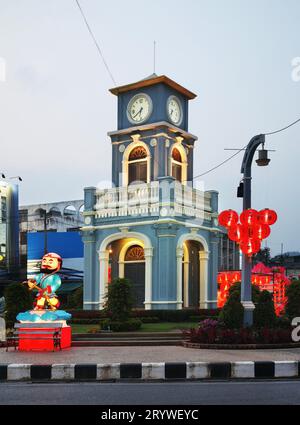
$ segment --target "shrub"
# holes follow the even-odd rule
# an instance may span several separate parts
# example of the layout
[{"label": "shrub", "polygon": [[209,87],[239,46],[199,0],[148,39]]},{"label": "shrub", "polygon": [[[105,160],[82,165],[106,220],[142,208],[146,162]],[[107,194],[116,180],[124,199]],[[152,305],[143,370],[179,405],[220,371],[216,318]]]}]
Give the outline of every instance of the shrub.
[{"label": "shrub", "polygon": [[135,331],[139,330],[142,324],[141,320],[137,319],[131,319],[124,321],[115,321],[108,319],[106,320],[101,321],[101,328],[104,330],[110,330],[114,332],[126,332]]},{"label": "shrub", "polygon": [[139,320],[143,323],[159,323],[160,321],[158,317],[143,317]]},{"label": "shrub", "polygon": [[6,287],[4,293],[6,307],[5,318],[8,328],[12,327],[15,322],[17,314],[28,310],[32,309],[33,305],[33,295],[29,290],[27,286],[20,283],[13,283]]},{"label": "shrub", "polygon": [[108,292],[106,296],[106,299],[104,311],[107,313],[110,313],[111,321],[114,322],[125,322],[129,320],[132,307],[134,302],[132,294],[132,286],[131,282],[127,279],[123,278],[118,278],[113,280],[113,282],[109,284],[108,288]]},{"label": "shrub", "polygon": [[269,344],[292,343],[291,336],[291,329],[281,329],[267,328],[267,327],[259,329],[250,328],[232,329],[226,329],[218,327],[211,327],[209,331],[199,325],[199,328],[186,331],[184,333],[188,341],[193,343],[226,344]]},{"label": "shrub", "polygon": [[[258,287],[254,285],[252,285],[252,300],[254,304],[257,303],[260,295],[260,291]],[[241,284],[242,283],[238,282],[236,283],[230,287],[229,292],[229,297],[233,292],[237,292],[239,295],[240,296],[241,294]]]},{"label": "shrub", "polygon": [[[130,314],[130,317],[142,319],[142,318],[155,317],[161,322],[177,322],[194,321],[198,322],[207,318],[217,318],[219,311],[218,309],[213,309],[207,310],[201,309],[173,310],[137,310],[133,309]],[[109,313],[102,310],[75,310],[68,308],[68,312],[71,314],[73,319],[100,319],[109,317]],[[191,316],[194,318],[191,321]]]},{"label": "shrub", "polygon": [[275,324],[276,328],[286,329],[290,329],[291,327],[291,322],[289,318],[285,316],[280,316],[275,318]]},{"label": "shrub", "polygon": [[292,282],[287,288],[286,293],[287,298],[287,302],[285,310],[287,317],[291,320],[296,317],[300,317],[300,280]]},{"label": "shrub", "polygon": [[70,322],[73,324],[90,325],[99,324],[99,319],[88,319],[72,318]]},{"label": "shrub", "polygon": [[67,305],[68,308],[75,309],[82,309],[83,305],[83,287],[79,287],[69,295]]},{"label": "shrub", "polygon": [[262,291],[259,295],[258,301],[255,308],[253,317],[254,319],[254,325],[257,327],[262,327],[266,326],[270,327],[274,326],[276,320],[276,316],[274,308],[273,296],[270,292],[266,291]]},{"label": "shrub", "polygon": [[226,328],[232,329],[241,327],[243,323],[243,307],[240,301],[240,295],[238,291],[232,291],[228,298],[228,299],[222,310],[219,315],[219,321],[224,324]]}]

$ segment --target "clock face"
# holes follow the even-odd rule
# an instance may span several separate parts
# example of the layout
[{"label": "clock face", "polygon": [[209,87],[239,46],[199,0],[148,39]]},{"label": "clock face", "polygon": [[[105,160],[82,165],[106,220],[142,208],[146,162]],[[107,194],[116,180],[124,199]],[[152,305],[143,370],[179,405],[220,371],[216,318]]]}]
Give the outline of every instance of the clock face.
[{"label": "clock face", "polygon": [[181,104],[178,98],[174,96],[170,96],[167,102],[167,111],[169,119],[176,125],[180,125],[182,121],[182,109]]},{"label": "clock face", "polygon": [[127,116],[129,121],[134,124],[139,123],[145,122],[150,116],[152,112],[152,103],[151,99],[148,95],[144,94],[141,93],[134,96],[130,101],[127,108]]}]

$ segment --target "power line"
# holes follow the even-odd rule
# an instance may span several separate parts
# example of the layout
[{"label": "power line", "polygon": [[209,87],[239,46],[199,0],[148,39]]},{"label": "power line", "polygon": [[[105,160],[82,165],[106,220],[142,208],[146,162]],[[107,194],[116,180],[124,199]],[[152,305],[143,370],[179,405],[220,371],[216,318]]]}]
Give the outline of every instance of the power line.
[{"label": "power line", "polygon": [[[220,167],[229,161],[237,155],[247,147],[247,145],[245,146],[239,150],[234,154],[219,164],[203,173],[194,177],[193,180],[194,180],[207,174],[211,172]],[[272,132],[266,133],[264,133],[264,136],[267,136],[275,134],[286,130],[291,127],[300,122],[300,118],[290,124],[278,130]]]},{"label": "power line", "polygon": [[283,131],[287,129],[300,122],[300,118],[298,119],[292,123],[288,125],[287,126],[275,131],[268,133],[263,134],[266,136],[275,134]]},{"label": "power line", "polygon": [[242,151],[246,148],[246,146],[242,148],[234,154],[219,164],[203,173],[194,177],[193,180],[194,180],[207,174],[211,172],[220,167],[229,161],[236,156]]},{"label": "power line", "polygon": [[82,16],[89,32],[93,40],[105,66],[115,86],[117,85],[115,80],[113,76],[105,59],[101,49],[92,31],[89,25],[82,9],[80,5],[79,0],[75,0]]}]

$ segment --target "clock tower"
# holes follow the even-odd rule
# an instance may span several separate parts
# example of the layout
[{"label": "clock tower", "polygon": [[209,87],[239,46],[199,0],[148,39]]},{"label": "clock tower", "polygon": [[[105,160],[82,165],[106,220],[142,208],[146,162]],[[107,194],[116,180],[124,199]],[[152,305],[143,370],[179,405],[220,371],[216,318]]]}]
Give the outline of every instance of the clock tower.
[{"label": "clock tower", "polygon": [[188,131],[188,114],[189,102],[197,96],[166,76],[153,74],[147,78],[131,84],[113,88],[109,91],[118,98],[117,130],[108,133],[112,144],[112,189],[101,190],[93,187],[85,188],[85,225],[82,230],[85,249],[84,308],[89,309],[102,309],[109,281],[117,277],[126,277],[132,281],[136,307],[150,309],[215,308],[217,303],[218,234],[220,230],[217,225],[218,195],[216,191],[200,191],[193,187],[193,165],[196,137]]}]

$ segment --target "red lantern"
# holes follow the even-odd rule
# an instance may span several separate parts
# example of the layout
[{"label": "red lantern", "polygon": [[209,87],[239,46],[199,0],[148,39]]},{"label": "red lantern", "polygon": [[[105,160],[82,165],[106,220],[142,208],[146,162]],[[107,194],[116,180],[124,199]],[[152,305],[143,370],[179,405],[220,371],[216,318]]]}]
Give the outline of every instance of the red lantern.
[{"label": "red lantern", "polygon": [[236,211],[232,210],[227,210],[220,213],[218,218],[219,222],[220,225],[228,228],[232,225],[237,223],[238,221],[238,214]]},{"label": "red lantern", "polygon": [[259,239],[253,238],[249,238],[249,239],[241,241],[240,246],[240,248],[245,255],[247,255],[251,256],[259,251],[261,247],[261,241],[260,243]]},{"label": "red lantern", "polygon": [[232,225],[229,229],[228,234],[229,239],[238,243],[243,239],[245,231],[244,227],[240,224],[234,224],[236,225]]},{"label": "red lantern", "polygon": [[271,232],[269,225],[265,224],[259,224],[257,227],[257,236],[260,241],[261,239],[261,241],[269,236]]},{"label": "red lantern", "polygon": [[256,224],[253,224],[249,225],[243,225],[242,238],[242,240],[254,239],[258,239],[258,227]]},{"label": "red lantern", "polygon": [[249,225],[253,225],[258,223],[258,211],[254,209],[247,209],[242,212],[240,216],[240,221],[242,224]]},{"label": "red lantern", "polygon": [[277,213],[273,210],[268,209],[264,209],[259,212],[258,217],[259,223],[263,224],[272,225],[277,221]]}]

